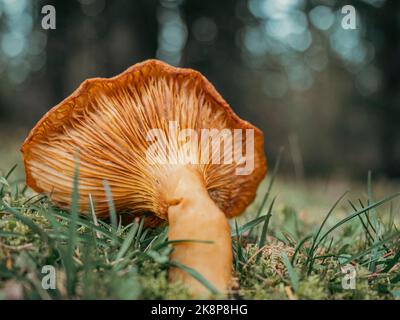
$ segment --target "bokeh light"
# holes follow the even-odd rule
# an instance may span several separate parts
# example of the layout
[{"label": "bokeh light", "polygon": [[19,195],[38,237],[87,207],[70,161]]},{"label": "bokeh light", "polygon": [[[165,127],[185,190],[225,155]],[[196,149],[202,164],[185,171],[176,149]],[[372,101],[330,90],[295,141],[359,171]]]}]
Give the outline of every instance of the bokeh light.
[{"label": "bokeh light", "polygon": [[162,0],[160,4],[157,17],[158,17],[159,26],[158,47],[156,54],[157,58],[165,61],[173,65],[179,65],[182,57],[182,50],[183,50],[187,40],[187,27],[180,15],[179,4],[180,6],[180,1],[168,0]]},{"label": "bokeh light", "polygon": [[45,58],[46,36],[42,30],[36,30],[33,26],[33,18],[36,7],[34,2],[25,0],[0,0],[0,49],[2,58],[0,61],[0,72],[5,72],[5,80],[17,85],[23,83],[29,76],[33,72],[39,71],[44,66]]}]

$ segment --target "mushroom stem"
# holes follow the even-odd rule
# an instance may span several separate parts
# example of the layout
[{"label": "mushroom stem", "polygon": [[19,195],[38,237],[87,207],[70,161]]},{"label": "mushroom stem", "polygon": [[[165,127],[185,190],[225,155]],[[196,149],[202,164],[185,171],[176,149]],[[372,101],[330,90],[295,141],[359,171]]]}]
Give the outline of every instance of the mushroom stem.
[{"label": "mushroom stem", "polygon": [[[213,243],[185,242],[174,245],[174,249],[171,255],[171,259],[196,270],[220,292],[225,294],[229,287],[232,274],[232,250],[229,224],[224,214],[216,205],[209,195],[202,177],[196,172],[185,167],[175,173],[172,182],[174,186],[172,196],[168,210],[169,228],[169,240],[196,240],[209,241]],[[178,268],[172,267],[169,273],[170,281],[182,280],[187,286],[194,296],[207,296],[210,292],[201,283],[186,272]]]}]

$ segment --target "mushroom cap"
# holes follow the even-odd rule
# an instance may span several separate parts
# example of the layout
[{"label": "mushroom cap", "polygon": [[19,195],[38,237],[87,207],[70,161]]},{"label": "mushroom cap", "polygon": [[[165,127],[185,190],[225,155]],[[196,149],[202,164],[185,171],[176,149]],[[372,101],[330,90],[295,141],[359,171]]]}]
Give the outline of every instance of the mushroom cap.
[{"label": "mushroom cap", "polygon": [[[263,146],[263,135],[260,130],[237,116],[208,80],[195,70],[174,67],[157,60],[148,60],[134,65],[113,78],[95,78],[86,80],[70,96],[47,112],[31,131],[22,146],[27,185],[38,192],[47,194],[57,206],[68,210],[70,205],[76,156],[79,151],[79,204],[81,212],[87,212],[89,208],[89,194],[93,198],[97,216],[108,216],[108,203],[103,184],[105,179],[110,186],[116,210],[137,215],[150,212],[167,221],[168,200],[165,192],[170,177],[178,172],[176,168],[183,164],[194,168],[204,179],[205,186],[210,196],[228,218],[242,213],[255,197],[257,188],[266,173],[266,162]],[[235,129],[251,129],[254,135],[254,152],[250,155],[255,167],[249,175],[236,175],[236,168],[244,165],[234,161],[230,163],[203,163],[199,160],[204,146],[191,139],[187,142],[188,149],[180,148],[187,140],[182,141],[177,138],[178,131],[171,132],[171,123],[176,124],[178,129],[193,129],[197,134],[203,129],[228,129],[231,133]],[[149,160],[148,151],[153,142],[148,140],[147,133],[154,128],[166,133],[163,141],[173,146],[168,153],[176,162],[161,163]],[[245,148],[247,141],[244,131],[239,143]],[[228,151],[237,152],[232,146]]]}]

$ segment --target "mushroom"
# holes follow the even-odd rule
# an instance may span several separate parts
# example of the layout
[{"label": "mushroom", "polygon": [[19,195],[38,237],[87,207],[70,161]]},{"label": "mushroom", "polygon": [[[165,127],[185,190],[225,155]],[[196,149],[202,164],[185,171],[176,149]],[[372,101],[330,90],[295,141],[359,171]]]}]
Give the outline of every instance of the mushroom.
[{"label": "mushroom", "polygon": [[[257,188],[266,173],[266,161],[263,148],[263,135],[261,131],[249,123],[239,118],[203,75],[191,69],[176,68],[157,60],[148,60],[131,67],[124,72],[112,78],[97,78],[85,80],[73,94],[47,112],[31,131],[22,146],[27,185],[38,192],[47,194],[54,204],[65,209],[69,209],[72,190],[76,154],[79,150],[79,206],[82,213],[88,212],[89,195],[94,199],[96,214],[100,217],[107,217],[109,209],[103,182],[108,181],[117,212],[129,212],[135,215],[150,213],[160,221],[169,221],[168,240],[195,240],[184,242],[175,242],[170,258],[198,272],[221,292],[227,292],[232,278],[232,254],[230,228],[227,219],[238,215],[254,200]],[[171,267],[169,277],[171,281],[180,280],[187,284],[193,295],[207,294],[207,289],[199,282],[180,268]]]}]

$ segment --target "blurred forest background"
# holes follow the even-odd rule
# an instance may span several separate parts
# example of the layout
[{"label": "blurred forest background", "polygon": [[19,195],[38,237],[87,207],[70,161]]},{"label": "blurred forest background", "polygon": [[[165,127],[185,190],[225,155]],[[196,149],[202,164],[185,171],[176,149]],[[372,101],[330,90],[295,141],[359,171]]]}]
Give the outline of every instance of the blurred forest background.
[{"label": "blurred forest background", "polygon": [[[84,79],[92,77],[109,77],[119,73],[134,63],[150,58],[157,58],[177,66],[191,67],[200,71],[210,80],[239,116],[253,123],[264,131],[266,139],[266,152],[271,164],[275,161],[280,146],[286,147],[280,172],[296,178],[327,177],[365,178],[370,168],[376,176],[393,179],[400,177],[400,1],[378,0],[341,1],[325,0],[220,0],[216,1],[194,0],[121,0],[117,1],[95,0],[52,1],[0,0],[0,167],[5,170],[20,161],[19,147],[28,132],[46,111],[71,93]],[[56,30],[42,30],[42,6],[52,4],[56,10]],[[353,5],[356,10],[356,29],[345,29],[341,26],[344,15],[341,10],[344,5]]]}]

